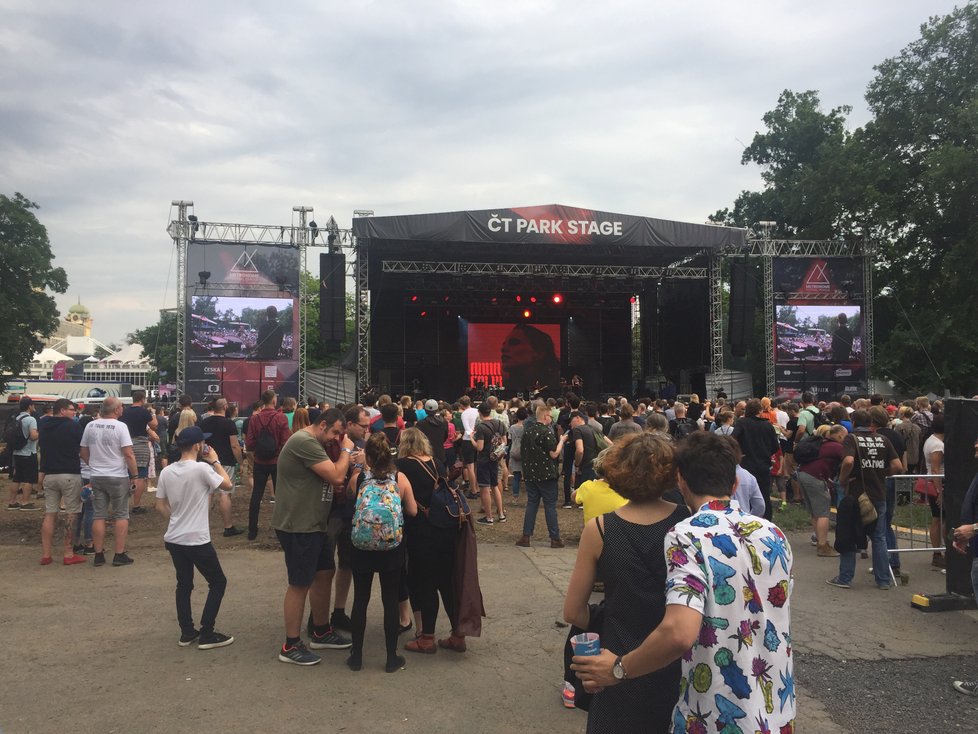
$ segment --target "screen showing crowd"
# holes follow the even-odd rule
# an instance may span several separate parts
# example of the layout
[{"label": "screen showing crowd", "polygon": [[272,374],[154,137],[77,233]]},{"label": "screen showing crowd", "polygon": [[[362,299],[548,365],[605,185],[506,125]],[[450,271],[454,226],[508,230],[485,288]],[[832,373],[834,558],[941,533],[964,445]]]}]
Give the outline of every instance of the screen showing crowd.
[{"label": "screen showing crowd", "polygon": [[853,305],[789,305],[784,304],[776,306],[776,344],[777,362],[816,362],[849,363],[862,361],[862,320],[860,307]]},{"label": "screen showing crowd", "polygon": [[278,360],[283,359],[295,359],[296,338],[294,324],[294,303],[292,298],[260,298],[193,296],[191,302],[188,334],[190,355],[194,357],[218,357],[232,359]]},{"label": "screen showing crowd", "polygon": [[467,331],[469,382],[470,387],[493,386],[516,392],[557,388],[560,380],[560,360],[561,328],[559,324],[497,323],[469,323]]}]

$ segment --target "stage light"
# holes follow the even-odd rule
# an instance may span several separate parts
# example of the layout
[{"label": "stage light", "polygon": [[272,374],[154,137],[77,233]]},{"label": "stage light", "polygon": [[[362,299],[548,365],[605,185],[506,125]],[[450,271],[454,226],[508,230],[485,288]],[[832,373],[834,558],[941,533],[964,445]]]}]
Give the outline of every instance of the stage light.
[{"label": "stage light", "polygon": [[535,303],[537,302],[537,298],[535,296],[531,296],[530,299],[529,299],[531,303]]},{"label": "stage light", "polygon": [[631,304],[635,304],[637,301],[636,295],[635,297],[634,295],[630,297],[630,302]]},{"label": "stage light", "polygon": [[416,295],[412,295],[410,300],[412,301],[410,302],[417,302],[418,298],[418,296]]},{"label": "stage light", "polygon": [[495,304],[497,303],[497,299],[496,297],[492,297],[491,299],[491,303]]},{"label": "stage light", "polygon": [[445,297],[444,295],[443,301],[447,303],[450,299],[450,296],[446,295]]},{"label": "stage light", "polygon": [[552,296],[552,300],[554,304],[561,304],[563,301],[563,297],[561,294],[557,293]]},{"label": "stage light", "polygon": [[420,315],[422,318],[427,316],[427,311],[421,311]]},{"label": "stage light", "polygon": [[198,273],[199,281],[201,286],[206,286],[208,281],[211,276],[211,272],[207,271],[199,271]]},{"label": "stage light", "polygon": [[515,298],[516,302],[518,302],[518,303],[522,301],[522,299],[520,295],[516,295]]},{"label": "stage light", "polygon": [[528,319],[532,316],[532,312],[528,309],[522,312],[523,318]]}]

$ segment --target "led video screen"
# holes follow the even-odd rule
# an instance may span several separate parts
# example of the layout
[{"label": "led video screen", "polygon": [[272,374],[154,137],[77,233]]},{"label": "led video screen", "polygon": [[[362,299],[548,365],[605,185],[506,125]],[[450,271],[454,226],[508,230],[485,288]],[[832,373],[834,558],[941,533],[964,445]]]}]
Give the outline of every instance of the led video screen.
[{"label": "led video screen", "polygon": [[467,357],[470,387],[476,387],[480,383],[486,386],[497,386],[513,392],[560,388],[560,360],[561,328],[560,324],[497,323],[469,323],[467,331]]},{"label": "led video screen", "polygon": [[197,358],[247,359],[254,360],[297,360],[298,324],[293,298],[259,298],[204,296],[193,296],[190,300],[190,312],[188,322],[189,356]]},{"label": "led video screen", "polygon": [[780,364],[792,362],[818,362],[845,364],[862,361],[862,325],[861,308],[856,305],[797,305],[777,304],[776,309],[776,362]]}]

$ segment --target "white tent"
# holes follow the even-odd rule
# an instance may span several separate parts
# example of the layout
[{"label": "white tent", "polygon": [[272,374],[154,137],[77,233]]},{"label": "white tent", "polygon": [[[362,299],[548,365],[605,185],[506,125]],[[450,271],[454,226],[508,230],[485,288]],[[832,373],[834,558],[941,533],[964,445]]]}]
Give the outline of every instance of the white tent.
[{"label": "white tent", "polygon": [[100,360],[100,363],[105,364],[113,363],[118,364],[145,364],[149,362],[149,358],[143,356],[144,349],[142,345],[138,344],[131,344],[126,346],[114,353]]},{"label": "white tent", "polygon": [[57,363],[61,361],[71,361],[71,357],[55,350],[50,348],[46,348],[39,353],[37,353],[32,357],[32,362],[43,363]]}]

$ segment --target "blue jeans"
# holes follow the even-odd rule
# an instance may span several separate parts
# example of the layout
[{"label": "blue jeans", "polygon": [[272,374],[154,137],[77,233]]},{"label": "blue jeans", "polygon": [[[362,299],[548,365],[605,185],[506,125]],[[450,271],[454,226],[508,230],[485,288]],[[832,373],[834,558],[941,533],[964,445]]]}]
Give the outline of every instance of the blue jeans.
[{"label": "blue jeans", "polygon": [[551,539],[556,540],[560,538],[556,505],[558,492],[557,479],[536,482],[527,480],[525,483],[526,487],[527,501],[523,529],[523,535],[532,536],[534,531],[539,504],[542,498],[548,532]]},{"label": "blue jeans", "polygon": [[592,466],[587,468],[582,468],[577,470],[575,485],[575,489],[581,486],[583,482],[596,479],[596,474]]},{"label": "blue jeans", "polygon": [[[886,480],[886,539],[887,547],[890,551],[894,550],[898,547],[895,532],[893,526],[893,516],[896,505],[896,494],[895,479],[887,477]],[[899,573],[901,566],[900,556],[896,553],[889,553],[889,563],[895,573]]]},{"label": "blue jeans", "polygon": [[975,598],[978,599],[978,558],[974,558],[971,569],[971,577]]},{"label": "blue jeans", "polygon": [[522,471],[515,471],[511,473],[513,478],[512,487],[512,497],[518,497],[520,493],[520,489],[522,476]]},{"label": "blue jeans", "polygon": [[[887,505],[886,501],[875,501],[874,505],[878,514],[877,520],[873,525],[870,532],[870,541],[872,545],[873,575],[877,585],[891,585],[891,579],[889,573],[888,555],[886,541],[886,529]],[[845,583],[851,583],[855,574],[857,553],[853,552],[840,553],[839,580]]]},{"label": "blue jeans", "polygon": [[92,527],[94,516],[94,509],[90,486],[86,485],[89,490],[88,497],[82,500],[82,511],[76,516],[73,530],[74,540],[75,544],[91,545],[92,541]]}]

